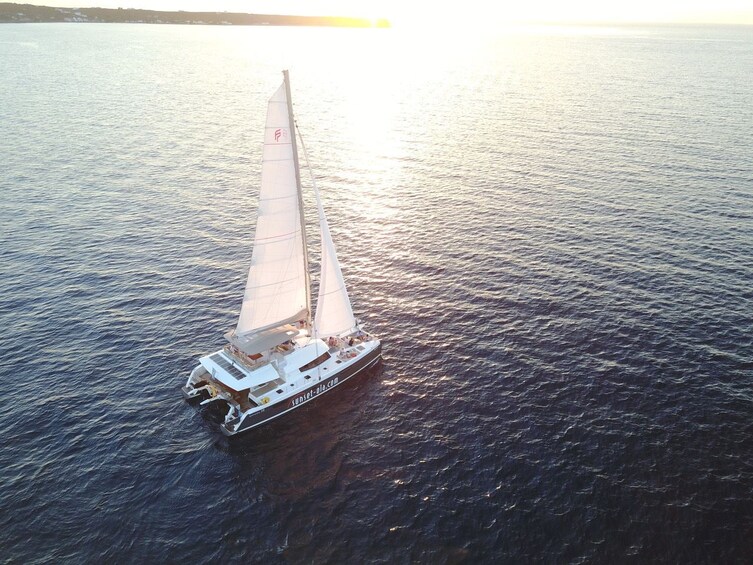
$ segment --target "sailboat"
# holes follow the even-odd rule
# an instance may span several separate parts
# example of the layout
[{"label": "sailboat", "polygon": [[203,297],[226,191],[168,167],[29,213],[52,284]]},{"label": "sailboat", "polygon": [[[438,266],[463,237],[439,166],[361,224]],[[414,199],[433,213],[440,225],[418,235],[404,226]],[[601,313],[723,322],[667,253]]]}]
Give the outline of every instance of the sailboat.
[{"label": "sailboat", "polygon": [[[232,436],[262,425],[310,402],[377,364],[381,357],[381,341],[365,331],[355,318],[315,180],[312,173],[312,185],[317,207],[321,240],[320,272],[316,312],[312,311],[311,281],[295,120],[293,115],[288,72],[283,70],[284,81],[269,100],[264,137],[261,182],[253,252],[237,327],[224,335],[228,343],[220,350],[200,358],[181,390],[185,398],[202,404],[221,403],[228,407],[220,429],[223,434]],[[301,147],[308,163],[305,147],[301,136]]]}]

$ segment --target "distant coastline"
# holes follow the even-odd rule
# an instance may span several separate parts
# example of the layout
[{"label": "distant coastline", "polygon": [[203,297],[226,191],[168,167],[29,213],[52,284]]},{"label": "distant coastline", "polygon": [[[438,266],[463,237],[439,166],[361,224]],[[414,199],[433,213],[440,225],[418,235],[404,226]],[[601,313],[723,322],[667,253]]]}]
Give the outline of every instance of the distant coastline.
[{"label": "distant coastline", "polygon": [[390,27],[389,20],[383,19],[374,21],[364,18],[321,16],[276,15],[218,12],[159,11],[138,9],[76,8],[62,8],[12,3],[0,3],[0,23],[39,23],[62,22],[103,23],[136,23],[198,25],[242,25],[299,26],[359,27],[363,28],[374,27]]}]

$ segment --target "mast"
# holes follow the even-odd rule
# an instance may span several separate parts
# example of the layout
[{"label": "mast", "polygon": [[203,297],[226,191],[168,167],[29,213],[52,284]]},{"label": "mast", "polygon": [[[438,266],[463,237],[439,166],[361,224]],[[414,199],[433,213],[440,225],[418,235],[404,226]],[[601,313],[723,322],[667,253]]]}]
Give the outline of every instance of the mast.
[{"label": "mast", "polygon": [[290,84],[288,70],[283,70],[284,80],[288,110],[289,122],[289,130],[291,134],[296,184],[298,196],[300,225],[303,246],[306,286],[307,325],[310,330],[312,327],[312,310],[311,285],[309,267],[307,238],[304,215],[304,207],[298,153],[297,149],[295,121],[293,111]]}]

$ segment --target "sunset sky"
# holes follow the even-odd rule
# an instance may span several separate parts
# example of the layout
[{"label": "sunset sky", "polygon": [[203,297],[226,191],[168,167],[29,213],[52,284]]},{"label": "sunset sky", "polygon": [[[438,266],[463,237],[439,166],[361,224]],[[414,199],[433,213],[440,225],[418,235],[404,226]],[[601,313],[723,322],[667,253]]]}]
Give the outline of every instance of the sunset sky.
[{"label": "sunset sky", "polygon": [[428,0],[237,0],[81,0],[75,1],[35,0],[34,4],[55,6],[76,7],[140,8],[160,10],[215,11],[280,14],[357,16],[375,18],[386,17],[396,25],[429,23],[444,24],[456,23],[460,13],[465,16],[476,13],[486,23],[500,24],[530,21],[547,22],[653,22],[753,24],[753,2],[749,0],[617,0],[610,2],[599,0],[529,0],[525,2],[502,0],[492,3],[485,0],[468,0],[453,6]]}]

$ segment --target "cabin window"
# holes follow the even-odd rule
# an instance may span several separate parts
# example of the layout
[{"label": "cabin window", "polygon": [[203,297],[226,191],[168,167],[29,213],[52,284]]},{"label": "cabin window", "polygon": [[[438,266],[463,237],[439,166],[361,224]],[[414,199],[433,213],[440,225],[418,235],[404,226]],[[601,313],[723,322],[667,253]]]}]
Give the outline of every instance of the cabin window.
[{"label": "cabin window", "polygon": [[331,357],[330,356],[329,352],[326,352],[321,355],[310,362],[304,365],[299,368],[300,372],[305,372],[319,365]]}]

